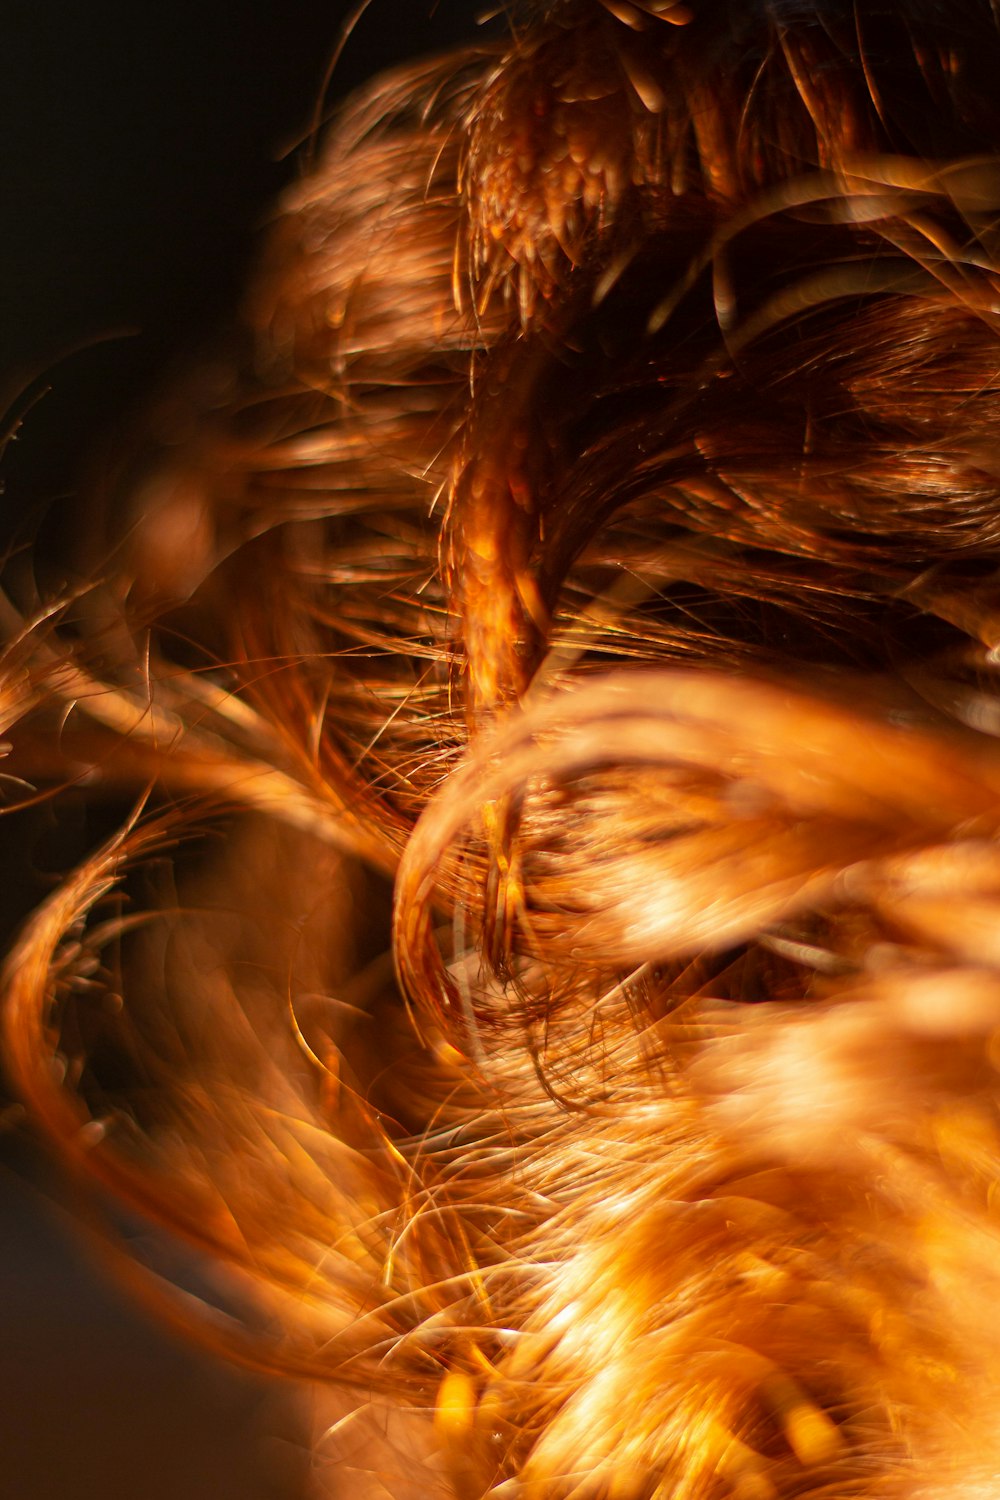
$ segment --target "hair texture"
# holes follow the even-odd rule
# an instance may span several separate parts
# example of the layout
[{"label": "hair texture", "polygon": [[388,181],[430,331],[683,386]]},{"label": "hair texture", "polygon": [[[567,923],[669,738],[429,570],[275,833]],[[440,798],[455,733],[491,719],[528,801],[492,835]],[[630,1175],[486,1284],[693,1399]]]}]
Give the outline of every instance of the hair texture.
[{"label": "hair texture", "polygon": [[536,1500],[986,1500],[1000,1474],[1000,1224],[1000,695],[1000,27],[991,0],[553,0],[513,13],[506,38],[393,71],[347,103],[316,162],[278,208],[238,339],[152,406],[146,428],[108,481],[106,557],[95,583],[8,619],[2,709],[12,772],[48,796],[82,784],[95,808],[143,793],[144,806],[58,886],[23,931],[6,967],[6,1054],[19,1092],[74,1170],[205,1249],[224,1272],[218,1307],[170,1290],[163,1268],[118,1257],[123,1275],[220,1351],[321,1385],[313,1475],[318,1493]]}]

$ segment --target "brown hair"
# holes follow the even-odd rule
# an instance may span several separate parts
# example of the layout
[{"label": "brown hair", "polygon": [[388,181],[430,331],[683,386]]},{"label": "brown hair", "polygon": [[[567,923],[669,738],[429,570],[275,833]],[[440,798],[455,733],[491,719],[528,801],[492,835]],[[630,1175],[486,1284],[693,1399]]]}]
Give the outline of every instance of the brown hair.
[{"label": "brown hair", "polygon": [[[344,109],[320,161],[283,203],[246,310],[243,353],[201,366],[118,476],[116,563],[83,598],[49,607],[11,636],[4,693],[16,768],[40,783],[154,787],[160,802],[70,875],[25,930],[7,966],[6,1050],[21,1093],[70,1161],[218,1256],[261,1313],[205,1316],[204,1335],[231,1354],[345,1391],[316,1455],[359,1494],[560,1497],[937,1495],[986,1492],[1000,1465],[997,1234],[1000,810],[996,669],[1000,524],[1000,31],[990,0],[556,0],[513,15],[509,37],[382,77]],[[106,911],[111,888],[207,815],[229,829],[147,921]],[[395,977],[384,959],[391,875]]]}]

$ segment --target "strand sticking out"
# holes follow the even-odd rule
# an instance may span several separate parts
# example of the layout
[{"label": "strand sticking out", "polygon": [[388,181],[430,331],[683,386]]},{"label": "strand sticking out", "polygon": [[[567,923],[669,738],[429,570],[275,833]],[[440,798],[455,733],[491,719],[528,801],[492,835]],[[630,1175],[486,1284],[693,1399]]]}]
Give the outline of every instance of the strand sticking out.
[{"label": "strand sticking out", "polygon": [[13,803],[83,785],[95,804],[144,804],[61,885],[23,931],[6,967],[6,1050],[17,1090],[76,1172],[198,1244],[219,1266],[227,1293],[214,1308],[172,1289],[153,1264],[121,1268],[179,1323],[229,1356],[320,1384],[315,1494],[465,1500],[969,1500],[994,1494],[1000,1469],[1000,1223],[1000,690],[1000,28],[991,0],[553,0],[513,11],[507,36],[381,77],[344,108],[316,165],[280,205],[232,347],[162,399],[108,483],[106,566],[72,599],[26,601],[7,617],[2,696]]}]

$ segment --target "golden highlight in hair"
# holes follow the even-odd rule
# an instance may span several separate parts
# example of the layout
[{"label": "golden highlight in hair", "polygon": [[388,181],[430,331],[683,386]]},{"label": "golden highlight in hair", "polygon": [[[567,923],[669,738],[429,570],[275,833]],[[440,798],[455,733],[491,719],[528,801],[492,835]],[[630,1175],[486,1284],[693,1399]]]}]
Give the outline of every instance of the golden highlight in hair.
[{"label": "golden highlight in hair", "polygon": [[199,1304],[139,1264],[126,1271],[174,1319],[227,1355],[319,1384],[315,1494],[465,1500],[986,1500],[1000,1485],[1000,1114],[1000,23],[991,0],[552,0],[514,10],[506,37],[391,72],[345,105],[316,164],[280,205],[235,344],[164,400],[108,482],[106,567],[73,598],[22,600],[7,615],[2,697],[10,771],[46,797],[82,785],[95,805],[138,804],[122,831],[69,874],[19,936],[6,968],[5,1046],[16,1088],[70,1166],[214,1256],[230,1290],[224,1308]]}]

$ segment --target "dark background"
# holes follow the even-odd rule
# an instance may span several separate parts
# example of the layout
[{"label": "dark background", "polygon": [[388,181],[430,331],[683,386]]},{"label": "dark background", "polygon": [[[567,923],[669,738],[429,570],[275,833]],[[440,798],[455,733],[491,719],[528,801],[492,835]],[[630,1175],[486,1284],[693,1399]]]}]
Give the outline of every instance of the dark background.
[{"label": "dark background", "polygon": [[[401,58],[431,51],[475,30],[476,0],[393,0],[374,0],[350,37],[324,97],[324,77],[349,7],[340,0],[6,0],[0,32],[0,461],[0,546],[17,549],[44,520],[42,536],[86,524],[88,454],[112,441],[161,372],[226,324],[237,303],[268,206],[301,166],[294,146],[308,135],[321,97],[333,102],[363,79]],[[296,1500],[305,1463],[292,1392],[235,1373],[187,1350],[133,1309],[75,1235],[63,1187],[16,1113],[7,1111],[0,1139],[0,1500]],[[3,861],[8,924],[48,890],[59,857],[47,852],[43,813],[36,850]]]}]

